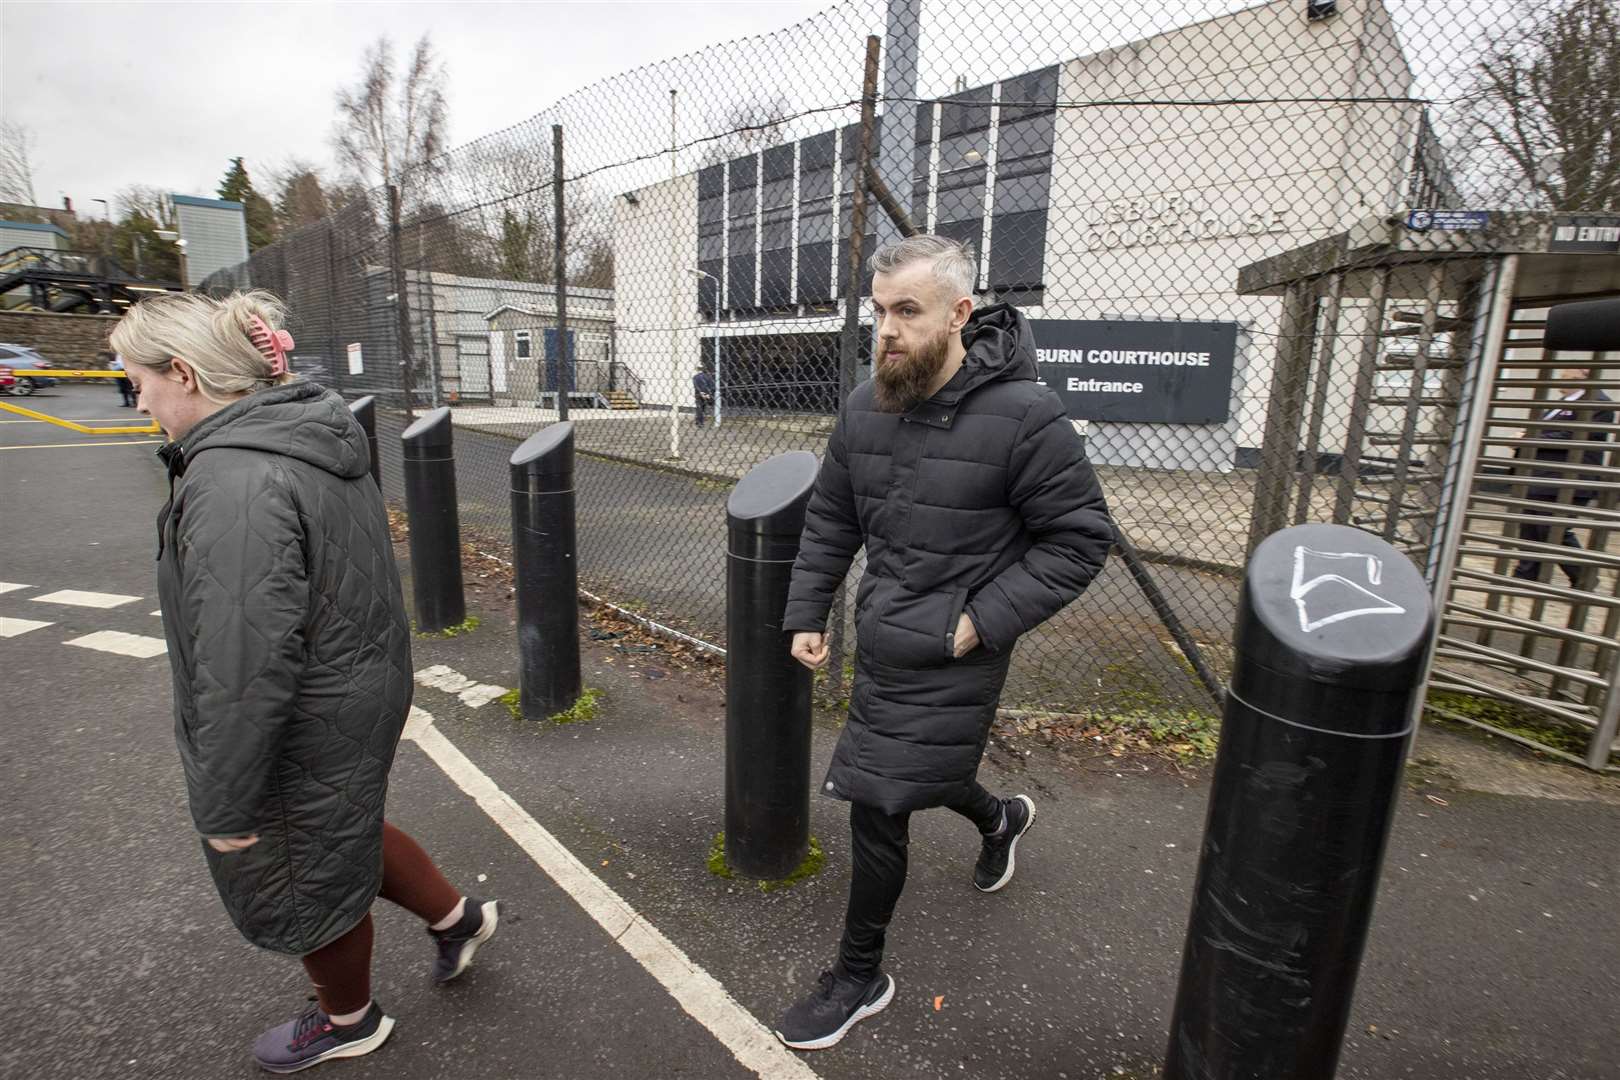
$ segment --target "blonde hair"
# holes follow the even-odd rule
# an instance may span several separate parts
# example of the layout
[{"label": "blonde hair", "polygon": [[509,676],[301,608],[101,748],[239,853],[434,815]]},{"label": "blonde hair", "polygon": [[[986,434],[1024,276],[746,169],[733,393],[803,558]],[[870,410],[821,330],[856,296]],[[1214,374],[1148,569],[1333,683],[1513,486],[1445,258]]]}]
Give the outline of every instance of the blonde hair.
[{"label": "blonde hair", "polygon": [[134,304],[110,334],[110,345],[127,363],[158,371],[166,370],[175,358],[182,359],[193,369],[204,397],[219,403],[268,386],[285,384],[299,378],[290,372],[277,376],[270,375],[270,363],[249,338],[255,315],[274,332],[284,325],[287,308],[276,296],[262,290],[233,293],[220,301],[199,293],[168,293]]}]

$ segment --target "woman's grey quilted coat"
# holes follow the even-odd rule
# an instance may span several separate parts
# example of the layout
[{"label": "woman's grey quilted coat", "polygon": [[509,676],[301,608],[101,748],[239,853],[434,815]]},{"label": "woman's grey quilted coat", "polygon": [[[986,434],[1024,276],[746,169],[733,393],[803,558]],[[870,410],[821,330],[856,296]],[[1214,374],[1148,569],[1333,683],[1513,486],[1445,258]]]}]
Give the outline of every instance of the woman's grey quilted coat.
[{"label": "woman's grey quilted coat", "polygon": [[[895,813],[948,803],[962,794],[976,772],[1017,640],[1077,597],[1102,569],[1114,534],[1101,489],[1059,397],[1038,381],[1030,325],[1014,307],[999,305],[975,312],[961,334],[967,353],[963,368],[935,396],[901,416],[876,410],[871,382],[855,388],[835,425],[808,510],[782,626],[789,631],[821,631],[853,557],[864,543],[868,563],[856,594],[856,668],[848,718],[822,789],[824,794]],[[983,645],[954,660],[954,632],[966,611]]]},{"label": "woman's grey quilted coat", "polygon": [[370,474],[365,437],[340,398],[311,383],[297,382],[254,393],[215,414],[159,453],[170,469],[172,497],[159,519],[159,588],[173,677],[177,740],[196,829],[204,839],[259,835],[259,844],[225,855],[202,846],[229,917],[250,942],[269,949],[301,956],[335,939],[364,918],[380,888],[382,827],[388,774],[412,696],[409,630],[383,502]]}]

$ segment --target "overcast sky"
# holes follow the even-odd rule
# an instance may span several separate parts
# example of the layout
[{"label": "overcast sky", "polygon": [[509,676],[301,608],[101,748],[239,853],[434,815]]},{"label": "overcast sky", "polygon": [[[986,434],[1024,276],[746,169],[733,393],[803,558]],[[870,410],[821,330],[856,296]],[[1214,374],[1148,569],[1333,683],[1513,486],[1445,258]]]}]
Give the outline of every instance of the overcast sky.
[{"label": "overcast sky", "polygon": [[[834,0],[479,3],[172,3],[0,0],[0,113],[35,132],[35,196],[50,206],[70,194],[81,213],[101,214],[99,203],[135,183],[179,193],[213,195],[232,156],[243,155],[261,191],[271,189],[269,170],[295,157],[328,166],[336,88],[356,83],[365,48],[386,32],[401,58],[421,34],[430,32],[448,72],[449,145],[460,145],[531,117],[567,94],[616,73],[730,40],[784,28],[834,6]],[[882,28],[883,0],[848,0],[807,33],[784,35],[764,50],[723,50],[612,92],[615,117],[594,97],[562,120],[587,129],[571,146],[605,141],[613,124],[626,147],[595,146],[598,156],[644,151],[662,141],[665,85],[681,82],[695,112],[736,101],[788,99],[822,105],[857,95],[861,37]],[[1256,0],[1041,0],[928,0],[924,5],[924,94],[945,92],[956,75],[973,85],[1247,5]],[[1443,96],[1451,89],[1425,76],[1453,70],[1518,0],[1388,0],[1420,78],[1417,93]],[[814,130],[853,120],[854,114],[807,117]],[[627,172],[610,178],[623,189],[640,182]],[[834,57],[827,41],[853,42]]]},{"label": "overcast sky", "polygon": [[261,190],[268,187],[267,168],[295,156],[327,164],[335,88],[356,81],[363,52],[381,33],[392,37],[400,55],[424,32],[430,32],[448,70],[451,144],[458,144],[525,119],[570,91],[617,72],[724,40],[787,26],[824,7],[827,0],[749,0],[745,2],[585,3],[76,3],[0,2],[0,106],[6,119],[27,125],[35,134],[35,192],[41,204],[56,205],[68,194],[81,212],[102,213],[96,198],[112,199],[120,189],[139,182],[174,192],[213,196],[231,157],[242,155]]}]

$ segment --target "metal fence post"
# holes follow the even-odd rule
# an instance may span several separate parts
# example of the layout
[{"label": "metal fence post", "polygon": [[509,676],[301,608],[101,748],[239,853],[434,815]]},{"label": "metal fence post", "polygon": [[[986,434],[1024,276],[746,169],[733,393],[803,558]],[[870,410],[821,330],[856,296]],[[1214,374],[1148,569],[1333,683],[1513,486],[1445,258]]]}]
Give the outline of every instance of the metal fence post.
[{"label": "metal fence post", "polygon": [[573,387],[573,352],[568,339],[566,265],[566,230],[564,200],[563,157],[563,129],[561,124],[552,124],[553,155],[554,247],[554,275],[557,325],[556,330],[558,411],[560,420],[569,421],[569,393]]},{"label": "metal fence post", "polygon": [[725,856],[728,866],[745,876],[777,880],[790,874],[808,854],[811,673],[790,656],[789,638],[781,629],[791,575],[819,463],[811,452],[797,451],[774,456],[745,474],[728,499],[725,828]]},{"label": "metal fence post", "polygon": [[414,598],[418,631],[435,632],[463,623],[466,618],[462,572],[451,412],[446,406],[430,412],[405,430],[401,436]]},{"label": "metal fence post", "polygon": [[413,351],[405,273],[402,254],[401,197],[399,187],[391,185],[387,188],[389,207],[389,248],[396,317],[396,337],[406,417],[414,418],[414,391],[412,365]]},{"label": "metal fence post", "polygon": [[375,426],[375,396],[367,395],[356,400],[350,404],[350,410],[365,434],[370,458],[370,470],[375,482],[381,489],[379,444]]},{"label": "metal fence post", "polygon": [[574,426],[569,422],[550,425],[524,442],[510,457],[511,497],[520,669],[520,704],[524,719],[544,719],[571,708],[581,693],[574,476]]},{"label": "metal fence post", "polygon": [[1331,1080],[1338,1059],[1395,806],[1406,741],[1422,699],[1422,675],[1433,625],[1432,603],[1421,574],[1405,555],[1365,531],[1315,523],[1278,532],[1261,542],[1247,568],[1237,617],[1235,670],[1228,694],[1165,1069],[1165,1080]]}]

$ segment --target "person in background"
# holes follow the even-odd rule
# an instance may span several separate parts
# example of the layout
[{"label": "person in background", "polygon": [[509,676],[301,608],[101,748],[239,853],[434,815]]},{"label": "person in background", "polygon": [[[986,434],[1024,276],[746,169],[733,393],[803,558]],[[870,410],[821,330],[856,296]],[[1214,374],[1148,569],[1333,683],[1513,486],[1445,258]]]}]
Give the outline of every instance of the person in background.
[{"label": "person in background", "polygon": [[375,1050],[395,1025],[371,997],[372,903],[379,894],[424,920],[436,945],[431,976],[442,984],[460,975],[498,926],[498,905],[458,893],[414,839],[384,819],[389,773],[413,694],[410,633],[382,497],[369,472],[368,441],[340,397],[288,372],[284,308],[268,293],[251,292],[217,300],[198,294],[168,294],[135,304],[111,336],[139,395],[139,410],[159,422],[169,440],[159,453],[169,472],[171,494],[158,519],[157,578],[173,681],[176,733],[193,823],[221,900],[237,929],[254,945],[300,958],[318,997],[300,1017],[262,1033],[252,1050],[260,1067],[279,1074]]},{"label": "person in background", "polygon": [[[1529,457],[1537,462],[1602,466],[1608,437],[1607,431],[1579,429],[1568,425],[1581,422],[1612,427],[1616,421],[1616,412],[1609,397],[1602,390],[1584,385],[1592,382],[1594,370],[1586,368],[1569,368],[1558,371],[1558,378],[1572,386],[1541,412],[1538,427],[1525,429],[1521,437],[1544,441],[1556,441],[1587,446],[1576,451],[1566,447],[1536,447]],[[1567,469],[1530,467],[1527,475],[1543,479],[1597,481],[1603,478],[1597,473],[1573,473]],[[1532,483],[1525,492],[1526,498],[1547,504],[1562,504],[1561,487]],[[1543,570],[1541,559],[1526,555],[1516,565],[1512,575],[1519,580],[1538,580]],[[1547,524],[1522,524],[1518,536],[1533,543],[1548,544],[1554,526]],[[1568,506],[1584,508],[1598,499],[1596,489],[1578,487],[1569,493]],[[1565,562],[1560,565],[1572,588],[1583,587],[1583,567],[1580,563]],[[1563,547],[1583,550],[1572,528],[1564,526],[1560,542]],[[1569,511],[1525,509],[1526,514],[1550,519]],[[1524,457],[1528,448],[1520,447],[1515,456]]]},{"label": "person in background", "polygon": [[693,382],[696,412],[695,426],[703,427],[707,412],[713,405],[715,394],[715,383],[712,373],[700,367],[693,377]]},{"label": "person in background", "polygon": [[[126,374],[115,380],[122,399],[121,404],[125,407],[134,407],[136,403],[135,392],[131,381]],[[125,366],[122,355],[114,354],[108,365],[109,369],[124,372]]]}]

